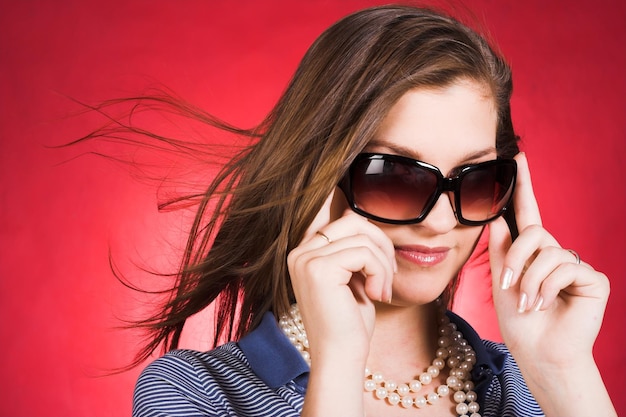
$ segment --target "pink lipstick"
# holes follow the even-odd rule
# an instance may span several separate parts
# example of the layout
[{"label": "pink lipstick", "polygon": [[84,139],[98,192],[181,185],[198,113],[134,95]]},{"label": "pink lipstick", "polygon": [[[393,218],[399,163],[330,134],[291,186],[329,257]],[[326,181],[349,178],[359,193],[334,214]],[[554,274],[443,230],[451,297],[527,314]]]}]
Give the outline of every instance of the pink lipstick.
[{"label": "pink lipstick", "polygon": [[430,247],[418,245],[413,246],[400,246],[395,248],[397,255],[406,260],[416,265],[423,267],[431,267],[440,263],[445,259],[450,249],[447,247]]}]

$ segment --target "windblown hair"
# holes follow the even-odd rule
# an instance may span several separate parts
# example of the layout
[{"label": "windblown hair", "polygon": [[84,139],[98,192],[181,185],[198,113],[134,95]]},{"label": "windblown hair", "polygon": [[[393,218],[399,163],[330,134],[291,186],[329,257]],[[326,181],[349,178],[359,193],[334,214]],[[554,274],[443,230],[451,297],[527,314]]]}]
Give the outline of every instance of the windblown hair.
[{"label": "windblown hair", "polygon": [[[271,310],[277,316],[287,311],[294,298],[286,262],[287,254],[300,242],[313,218],[354,159],[371,139],[391,107],[408,90],[416,88],[441,88],[463,79],[476,81],[492,96],[498,112],[496,147],[499,157],[513,157],[518,151],[517,138],[512,127],[510,105],[512,82],[509,67],[481,36],[457,21],[438,12],[406,6],[385,6],[362,10],[344,18],[325,31],[308,50],[282,97],[260,126],[252,130],[231,130],[257,139],[226,164],[206,191],[199,206],[170,299],[151,317],[137,324],[149,330],[149,341],[138,354],[134,364],[140,363],[161,345],[166,352],[177,347],[186,319],[215,302],[215,345],[220,340],[237,340],[259,324],[264,313]],[[207,122],[221,128],[225,127],[207,117]]]}]

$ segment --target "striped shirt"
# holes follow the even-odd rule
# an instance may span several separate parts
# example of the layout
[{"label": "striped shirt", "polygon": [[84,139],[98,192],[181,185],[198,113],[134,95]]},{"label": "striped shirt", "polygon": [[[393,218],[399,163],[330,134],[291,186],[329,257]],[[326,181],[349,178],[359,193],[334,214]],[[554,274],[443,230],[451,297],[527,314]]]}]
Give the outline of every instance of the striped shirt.
[{"label": "striped shirt", "polygon": [[[188,350],[174,350],[148,365],[139,378],[134,391],[133,417],[173,417],[220,416],[257,417],[262,416],[299,417],[303,405],[308,379],[309,368],[300,354],[280,330],[272,313],[267,313],[259,326],[238,342],[229,342],[208,352]],[[471,375],[478,394],[482,417],[531,416],[543,416],[542,411],[528,390],[516,363],[504,345],[481,340],[468,323],[450,311],[449,316],[476,352],[477,360]]]}]

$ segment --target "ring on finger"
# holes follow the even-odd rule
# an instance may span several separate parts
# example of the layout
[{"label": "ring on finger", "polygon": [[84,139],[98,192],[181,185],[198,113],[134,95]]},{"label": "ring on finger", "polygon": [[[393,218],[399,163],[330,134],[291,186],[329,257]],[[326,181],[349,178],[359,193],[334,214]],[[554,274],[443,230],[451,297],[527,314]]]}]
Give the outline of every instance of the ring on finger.
[{"label": "ring on finger", "polygon": [[317,231],[316,234],[320,236],[328,242],[329,244],[332,243],[332,240],[326,235],[322,232],[321,231]]},{"label": "ring on finger", "polygon": [[578,265],[580,265],[581,261],[579,254],[575,251],[571,249],[565,249],[569,252],[573,255],[574,255],[576,259],[575,262]]}]

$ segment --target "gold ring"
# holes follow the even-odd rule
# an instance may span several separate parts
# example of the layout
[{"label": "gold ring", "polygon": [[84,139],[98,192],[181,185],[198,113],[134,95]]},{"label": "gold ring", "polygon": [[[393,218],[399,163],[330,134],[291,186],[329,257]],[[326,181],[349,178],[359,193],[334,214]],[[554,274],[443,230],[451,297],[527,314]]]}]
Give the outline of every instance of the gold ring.
[{"label": "gold ring", "polygon": [[316,234],[320,236],[328,242],[329,244],[332,243],[332,240],[326,235],[320,231],[317,231]]},{"label": "gold ring", "polygon": [[573,255],[574,255],[576,259],[575,262],[578,265],[580,265],[581,262],[579,254],[575,251],[571,249],[565,249],[569,252]]}]

